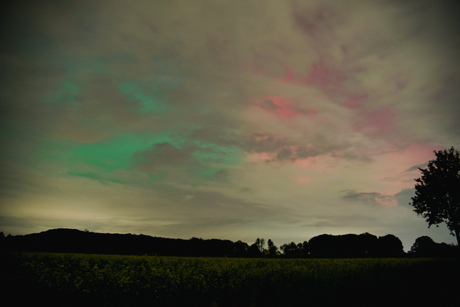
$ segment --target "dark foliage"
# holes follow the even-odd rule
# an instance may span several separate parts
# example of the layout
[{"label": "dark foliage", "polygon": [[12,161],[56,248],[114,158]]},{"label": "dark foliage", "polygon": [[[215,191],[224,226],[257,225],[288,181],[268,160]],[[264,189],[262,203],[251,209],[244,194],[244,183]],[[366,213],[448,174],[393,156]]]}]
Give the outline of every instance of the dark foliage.
[{"label": "dark foliage", "polygon": [[451,304],[459,284],[460,264],[457,259],[421,258],[413,259],[404,258],[344,259],[261,259],[129,256],[40,253],[0,253],[0,301],[3,306],[227,306],[253,307],[258,306],[444,306]]},{"label": "dark foliage", "polygon": [[452,234],[456,236],[457,244],[460,245],[460,153],[452,147],[448,150],[435,151],[436,159],[429,161],[426,168],[418,168],[422,173],[421,177],[416,179],[415,194],[410,205],[414,207],[415,212],[425,218],[428,223],[428,227],[442,223],[445,223]]},{"label": "dark foliage", "polygon": [[273,257],[277,256],[278,250],[277,245],[276,247],[271,239],[269,239],[267,245],[268,243],[268,248],[267,255],[271,257]]},{"label": "dark foliage", "polygon": [[189,240],[162,238],[143,235],[123,234],[114,234],[96,233],[71,229],[55,229],[39,233],[21,236],[13,236],[5,238],[3,244],[3,248],[7,250],[14,251],[47,252],[74,253],[105,254],[136,255],[189,256],[203,256],[216,257],[233,256],[238,257],[246,255],[249,248],[247,244],[240,241],[234,243],[228,240],[220,240],[216,239],[206,240],[195,238]]},{"label": "dark foliage", "polygon": [[314,237],[310,241],[297,244],[293,242],[281,246],[282,255],[278,254],[278,249],[274,244],[272,240],[268,240],[268,249],[263,249],[264,239],[257,239],[255,243],[250,246],[242,241],[233,242],[228,240],[192,238],[188,240],[156,237],[144,235],[96,233],[71,229],[56,229],[34,234],[0,237],[0,250],[14,251],[98,254],[141,255],[211,257],[277,257],[281,256],[289,258],[318,258],[391,257],[404,257],[403,246],[400,240],[393,235],[379,237],[366,233],[358,235],[350,234],[335,236],[326,234]]},{"label": "dark foliage", "polygon": [[322,235],[312,238],[308,243],[308,249],[310,257],[325,257],[329,258],[338,257],[400,257],[404,255],[403,246],[400,240],[393,235],[388,235],[377,238],[377,237],[368,233],[358,235],[354,234],[338,235],[339,236],[328,235]]},{"label": "dark foliage", "polygon": [[437,243],[432,240],[429,236],[423,236],[416,239],[409,253],[409,256],[422,257],[459,257],[460,255],[459,249],[455,246],[444,243]]},{"label": "dark foliage", "polygon": [[281,246],[281,249],[286,257],[293,258],[303,258],[308,257],[309,253],[308,247],[308,243],[309,242],[305,241],[302,243],[300,243],[296,245],[294,242],[288,243],[290,244],[285,244]]}]

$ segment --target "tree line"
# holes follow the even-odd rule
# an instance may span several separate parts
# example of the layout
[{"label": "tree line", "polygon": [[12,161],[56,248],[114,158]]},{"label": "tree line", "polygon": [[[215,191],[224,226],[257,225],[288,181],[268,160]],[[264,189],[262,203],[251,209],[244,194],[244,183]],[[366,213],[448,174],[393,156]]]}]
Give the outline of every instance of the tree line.
[{"label": "tree line", "polygon": [[[389,257],[401,257],[405,256],[402,243],[399,238],[390,234],[378,237],[368,233],[358,235],[354,234],[338,235],[320,235],[298,244],[293,242],[285,244],[278,248],[271,239],[257,238],[254,243],[250,245],[241,241],[233,242],[229,240],[192,238],[188,240],[157,237],[142,235],[97,233],[72,229],[54,229],[39,233],[5,237],[1,232],[0,239],[0,250],[11,251],[106,254],[137,255],[177,256],[198,257],[273,257],[300,258]],[[453,247],[445,244],[438,245],[422,236],[417,241],[409,254],[413,256],[421,255],[442,256],[448,256],[454,251]],[[443,252],[437,251],[441,247]]]}]

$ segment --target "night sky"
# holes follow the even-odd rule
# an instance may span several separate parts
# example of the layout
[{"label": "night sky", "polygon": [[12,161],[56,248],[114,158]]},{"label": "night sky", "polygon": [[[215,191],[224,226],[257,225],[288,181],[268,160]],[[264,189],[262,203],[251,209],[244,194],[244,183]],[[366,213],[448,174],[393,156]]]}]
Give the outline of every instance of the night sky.
[{"label": "night sky", "polygon": [[421,168],[434,157],[433,151],[453,146],[460,150],[460,22],[458,1],[291,1],[271,0],[89,1],[1,1],[0,29],[0,231],[15,235],[42,231],[52,228],[74,228],[100,232],[132,233],[175,238],[216,238],[253,243],[257,237],[273,240],[276,245],[304,241],[320,234],[372,233],[378,236],[393,234],[399,237],[408,251],[417,237],[428,235],[438,242],[455,243],[446,227],[431,227],[408,206]]}]

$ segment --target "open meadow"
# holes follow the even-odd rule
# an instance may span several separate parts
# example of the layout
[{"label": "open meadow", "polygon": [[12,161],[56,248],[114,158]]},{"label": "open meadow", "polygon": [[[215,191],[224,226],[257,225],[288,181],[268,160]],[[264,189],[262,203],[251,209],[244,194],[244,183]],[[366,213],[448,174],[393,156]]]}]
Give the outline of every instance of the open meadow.
[{"label": "open meadow", "polygon": [[457,296],[456,292],[459,288],[460,265],[458,259],[401,258],[327,259],[203,258],[69,254],[34,253],[5,253],[0,255],[2,301],[20,306],[24,305],[99,306],[337,306],[347,304],[358,306],[425,306],[446,303]]}]

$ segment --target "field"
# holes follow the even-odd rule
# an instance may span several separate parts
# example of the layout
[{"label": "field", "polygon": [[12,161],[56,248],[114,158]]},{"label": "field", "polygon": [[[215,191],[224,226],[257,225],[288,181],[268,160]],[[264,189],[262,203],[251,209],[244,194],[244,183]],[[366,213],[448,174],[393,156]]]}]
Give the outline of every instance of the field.
[{"label": "field", "polygon": [[6,302],[10,301],[19,306],[27,305],[94,306],[341,306],[349,303],[355,306],[418,306],[438,305],[449,302],[451,298],[456,298],[459,287],[460,265],[457,259],[267,259],[219,258],[197,258],[68,254],[34,253],[15,253],[11,254],[0,254],[1,284],[1,301]]}]

